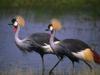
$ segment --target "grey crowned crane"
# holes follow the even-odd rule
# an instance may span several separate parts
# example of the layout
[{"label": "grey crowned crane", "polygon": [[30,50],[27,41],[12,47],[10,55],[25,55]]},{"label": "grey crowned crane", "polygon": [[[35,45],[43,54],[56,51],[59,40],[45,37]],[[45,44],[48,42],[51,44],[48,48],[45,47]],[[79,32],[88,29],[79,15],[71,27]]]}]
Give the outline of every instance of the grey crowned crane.
[{"label": "grey crowned crane", "polygon": [[[19,38],[19,34],[20,28],[24,26],[25,25],[25,21],[23,17],[19,16],[17,16],[11,20],[12,22],[13,23],[8,25],[14,26],[13,27],[15,34],[15,42],[17,46],[21,51],[25,52],[25,53],[34,51],[40,54],[40,55],[42,59],[42,69],[44,72],[44,59],[43,58],[44,54],[54,54],[53,50],[51,49],[50,45],[46,45],[49,44],[49,40],[50,36],[48,33],[34,33],[27,37],[23,39],[21,39]],[[60,40],[57,39],[56,37],[55,40],[56,42],[55,43]]]},{"label": "grey crowned crane", "polygon": [[51,48],[52,48],[56,55],[61,56],[63,57],[57,62],[57,64],[51,69],[50,74],[53,70],[64,57],[67,56],[71,61],[73,65],[73,70],[74,68],[74,62],[79,62],[79,60],[82,60],[90,69],[91,71],[92,69],[92,65],[90,65],[90,62],[94,62],[98,64],[100,64],[100,55],[96,52],[93,50],[92,49],[89,45],[82,41],[77,39],[67,39],[60,41],[59,42],[55,44],[54,41],[55,43],[54,39],[55,33],[56,31],[61,29],[61,27],[62,27],[60,22],[56,19],[54,19],[50,22],[52,23],[48,25],[48,29],[46,29],[46,30],[51,32],[51,36],[49,41],[50,43]]}]

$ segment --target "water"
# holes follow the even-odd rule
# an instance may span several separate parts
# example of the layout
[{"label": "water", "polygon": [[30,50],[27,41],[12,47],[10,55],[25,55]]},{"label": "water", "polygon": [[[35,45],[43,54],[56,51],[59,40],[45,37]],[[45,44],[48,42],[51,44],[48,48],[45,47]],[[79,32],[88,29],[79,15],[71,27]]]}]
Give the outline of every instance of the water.
[{"label": "water", "polygon": [[[55,15],[51,15],[50,13],[46,14],[37,14],[33,11],[29,10],[18,10],[14,9],[16,10],[1,10],[0,15],[0,52],[0,75],[41,75],[42,71],[41,59],[39,55],[40,54],[34,53],[36,52],[25,54],[23,54],[16,46],[14,42],[14,32],[13,32],[11,27],[8,26],[8,24],[14,16],[19,15],[23,16],[25,18],[26,22],[26,23],[25,27],[22,28],[20,32],[20,37],[24,38],[25,37],[26,37],[32,33],[39,32],[45,32],[45,30],[50,22],[51,19],[56,17],[57,18],[62,22],[63,26],[62,30],[58,31],[56,35],[56,37],[57,37],[61,40],[68,38],[80,39],[81,40],[87,43],[100,54],[100,38],[99,40],[100,34],[100,20],[93,21],[90,16],[83,15],[67,14],[57,16]],[[70,60],[66,58],[55,68],[54,73],[54,75],[65,75],[69,74],[70,75],[72,66]],[[45,75],[49,75],[48,74],[49,71],[58,60],[56,56],[52,55],[45,55],[44,60],[45,58],[45,69],[46,67]],[[81,64],[77,64],[75,65],[76,69],[76,75],[86,75],[90,74],[88,67],[82,62],[79,63]],[[99,71],[100,67],[97,65],[95,65],[96,72],[97,74],[95,75],[99,75],[100,73]],[[96,22],[96,26],[95,24]]]}]

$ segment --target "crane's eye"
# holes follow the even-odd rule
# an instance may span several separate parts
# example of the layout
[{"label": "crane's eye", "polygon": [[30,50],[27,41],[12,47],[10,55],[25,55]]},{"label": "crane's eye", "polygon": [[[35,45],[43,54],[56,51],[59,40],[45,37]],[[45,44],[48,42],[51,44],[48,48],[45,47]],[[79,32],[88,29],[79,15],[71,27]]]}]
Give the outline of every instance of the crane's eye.
[{"label": "crane's eye", "polygon": [[16,20],[14,23],[14,26],[18,26],[18,22]]}]

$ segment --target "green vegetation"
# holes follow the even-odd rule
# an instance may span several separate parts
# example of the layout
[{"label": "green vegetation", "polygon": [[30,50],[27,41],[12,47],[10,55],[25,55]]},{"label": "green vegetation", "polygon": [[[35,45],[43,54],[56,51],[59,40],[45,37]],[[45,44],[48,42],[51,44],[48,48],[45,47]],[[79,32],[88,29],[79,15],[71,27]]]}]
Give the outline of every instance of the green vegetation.
[{"label": "green vegetation", "polygon": [[59,14],[63,13],[66,13],[73,12],[71,13],[76,12],[81,12],[91,14],[91,15],[97,17],[95,16],[100,16],[100,9],[99,11],[100,5],[100,0],[0,0],[0,8],[6,9],[11,8],[9,9],[14,8],[16,8],[21,9],[19,8],[26,9],[31,9],[35,11],[41,12],[56,13],[61,13]]}]

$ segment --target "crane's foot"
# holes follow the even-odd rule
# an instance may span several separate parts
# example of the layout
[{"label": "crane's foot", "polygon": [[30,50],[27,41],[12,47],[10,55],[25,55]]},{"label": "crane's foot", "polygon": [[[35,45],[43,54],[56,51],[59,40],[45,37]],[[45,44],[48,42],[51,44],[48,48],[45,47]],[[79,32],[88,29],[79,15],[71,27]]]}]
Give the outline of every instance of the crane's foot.
[{"label": "crane's foot", "polygon": [[49,75],[54,75],[54,73],[51,69],[51,71],[49,71]]}]

